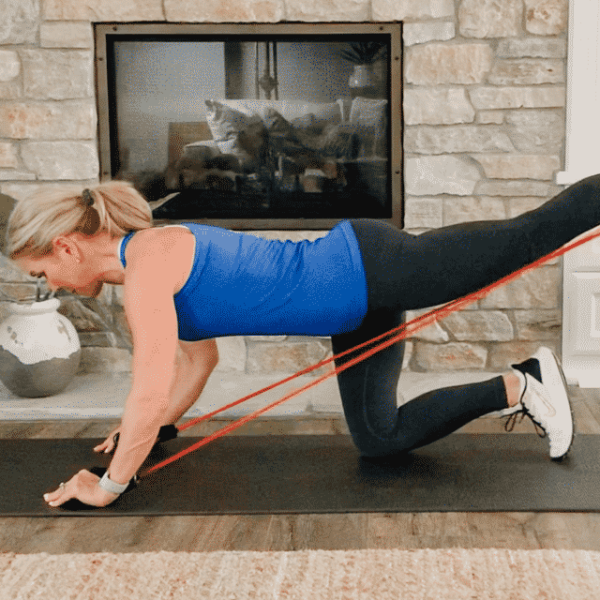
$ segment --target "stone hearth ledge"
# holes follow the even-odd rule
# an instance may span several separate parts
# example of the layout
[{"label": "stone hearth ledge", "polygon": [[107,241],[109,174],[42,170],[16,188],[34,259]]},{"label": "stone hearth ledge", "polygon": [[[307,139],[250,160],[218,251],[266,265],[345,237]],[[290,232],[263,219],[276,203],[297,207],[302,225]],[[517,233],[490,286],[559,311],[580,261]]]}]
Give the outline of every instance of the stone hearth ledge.
[{"label": "stone hearth ledge", "polygon": [[[0,383],[0,420],[38,421],[45,420],[110,419],[120,418],[131,381],[130,373],[90,374],[76,376],[64,392],[51,397],[31,399],[17,397]],[[243,374],[217,373],[210,378],[201,398],[186,414],[187,418],[203,415],[279,380],[279,378]],[[335,378],[331,378],[265,413],[264,418],[335,417],[343,415],[341,402]],[[423,393],[437,388],[484,380],[494,377],[498,373],[464,371],[460,372],[428,373],[405,373],[401,375],[398,399],[400,404]],[[222,413],[224,417],[240,417],[282,397],[285,393],[315,380],[306,375],[289,384],[278,388]]]}]

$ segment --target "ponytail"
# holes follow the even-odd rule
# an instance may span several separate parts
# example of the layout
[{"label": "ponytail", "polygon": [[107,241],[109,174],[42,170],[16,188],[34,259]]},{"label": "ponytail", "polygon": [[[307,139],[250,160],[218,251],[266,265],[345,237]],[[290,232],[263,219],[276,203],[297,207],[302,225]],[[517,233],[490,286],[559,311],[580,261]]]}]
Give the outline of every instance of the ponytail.
[{"label": "ponytail", "polygon": [[152,227],[152,214],[148,203],[131,184],[120,181],[112,181],[79,191],[63,189],[38,193],[17,202],[9,218],[7,230],[6,253],[12,259],[25,255],[42,256],[52,253],[52,240],[59,236],[77,232],[88,235],[106,232],[112,237],[122,236],[129,232]]}]

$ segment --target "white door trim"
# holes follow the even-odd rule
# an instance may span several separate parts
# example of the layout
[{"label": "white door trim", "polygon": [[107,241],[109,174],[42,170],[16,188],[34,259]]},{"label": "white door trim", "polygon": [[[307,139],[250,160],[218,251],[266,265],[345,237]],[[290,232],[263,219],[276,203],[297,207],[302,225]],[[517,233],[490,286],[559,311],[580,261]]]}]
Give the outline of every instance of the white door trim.
[{"label": "white door trim", "polygon": [[600,172],[600,2],[596,0],[569,0],[569,20],[566,111],[566,137],[565,170],[557,174],[556,183],[563,185],[569,185],[587,176]]},{"label": "white door trim", "polygon": [[[569,0],[568,64],[567,71],[565,170],[557,174],[556,183],[560,185],[570,185],[586,177],[600,172],[600,0]],[[567,380],[582,387],[600,388],[600,340],[598,332],[600,321],[600,241],[595,240],[565,255],[563,262],[563,312],[562,335],[562,361]]]}]

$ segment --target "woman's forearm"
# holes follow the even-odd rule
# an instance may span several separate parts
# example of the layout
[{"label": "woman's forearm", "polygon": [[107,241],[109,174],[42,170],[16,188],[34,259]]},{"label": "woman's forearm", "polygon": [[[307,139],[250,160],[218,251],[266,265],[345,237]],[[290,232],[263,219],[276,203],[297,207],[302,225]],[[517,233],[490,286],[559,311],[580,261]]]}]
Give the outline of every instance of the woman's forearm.
[{"label": "woman's forearm", "polygon": [[120,483],[126,483],[137,473],[156,441],[159,428],[163,425],[175,423],[199,397],[210,375],[218,362],[218,352],[215,340],[206,340],[198,343],[182,344],[179,348],[175,374],[168,399],[155,396],[145,398],[132,395],[128,397],[120,428],[119,443],[109,469],[111,479]]},{"label": "woman's forearm", "polygon": [[113,458],[108,469],[110,478],[118,483],[126,483],[138,472],[156,441],[159,429],[164,420],[164,416],[168,406],[168,398],[155,397],[151,398],[141,398],[129,397],[127,401],[121,424],[119,442]]},{"label": "woman's forearm", "polygon": [[164,421],[161,425],[175,424],[197,400],[202,392],[212,372],[218,363],[218,352],[215,340],[206,340],[201,342],[191,343],[180,343],[176,367],[176,375],[170,393],[169,406],[164,416]]}]

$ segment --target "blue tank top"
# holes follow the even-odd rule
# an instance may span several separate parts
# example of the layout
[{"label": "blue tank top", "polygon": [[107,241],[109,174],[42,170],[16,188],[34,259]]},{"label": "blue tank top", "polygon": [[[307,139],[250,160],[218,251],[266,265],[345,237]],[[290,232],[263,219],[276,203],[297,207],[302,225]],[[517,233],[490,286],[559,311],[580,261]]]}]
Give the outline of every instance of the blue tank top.
[{"label": "blue tank top", "polygon": [[[178,321],[179,339],[189,341],[232,335],[329,335],[350,332],[359,326],[367,311],[367,288],[363,264],[355,234],[349,222],[345,221],[339,224],[324,237],[315,241],[287,242],[266,239],[217,227],[188,223],[183,224],[194,234],[196,242],[194,262],[188,280],[174,298]],[[125,236],[120,249],[121,263],[126,267],[125,254],[126,247],[135,231]]]}]

